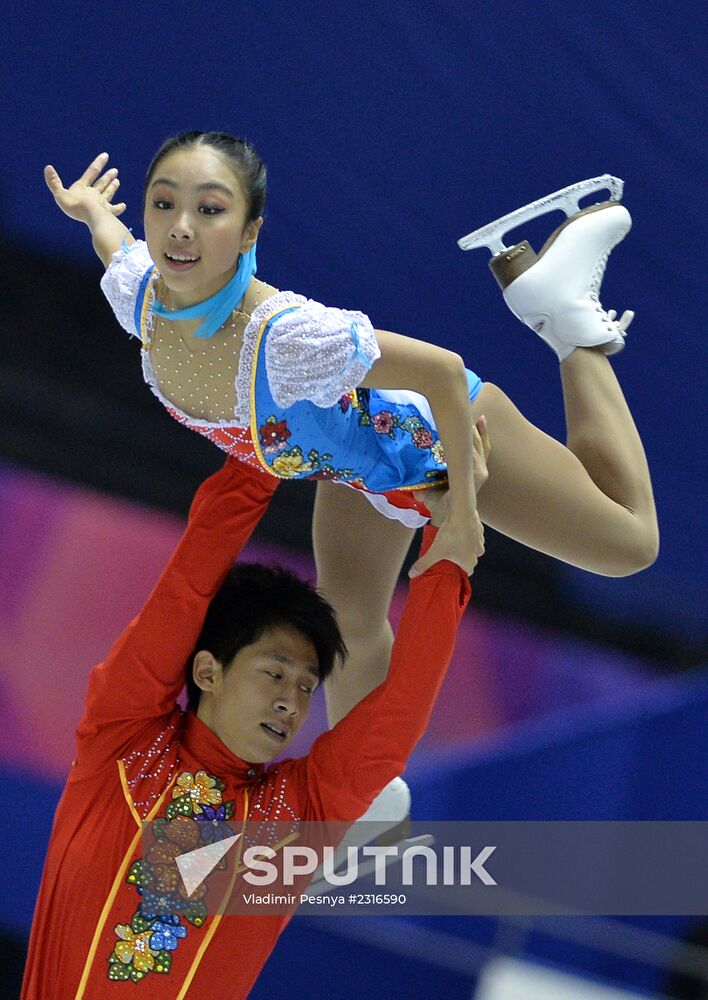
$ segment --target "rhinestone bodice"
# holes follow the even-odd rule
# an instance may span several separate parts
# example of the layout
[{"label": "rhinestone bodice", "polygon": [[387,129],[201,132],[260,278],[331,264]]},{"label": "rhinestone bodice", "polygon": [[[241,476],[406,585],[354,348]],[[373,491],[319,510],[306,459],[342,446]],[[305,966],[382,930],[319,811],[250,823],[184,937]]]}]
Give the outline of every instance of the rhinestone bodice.
[{"label": "rhinestone bodice", "polygon": [[195,338],[193,334],[197,323],[173,322],[169,319],[156,316],[149,345],[150,359],[157,386],[165,397],[174,403],[182,413],[194,418],[216,424],[222,421],[232,422],[238,401],[236,383],[244,330],[258,304],[277,292],[270,285],[254,280],[241,306],[233,312],[226,324],[209,339]]}]

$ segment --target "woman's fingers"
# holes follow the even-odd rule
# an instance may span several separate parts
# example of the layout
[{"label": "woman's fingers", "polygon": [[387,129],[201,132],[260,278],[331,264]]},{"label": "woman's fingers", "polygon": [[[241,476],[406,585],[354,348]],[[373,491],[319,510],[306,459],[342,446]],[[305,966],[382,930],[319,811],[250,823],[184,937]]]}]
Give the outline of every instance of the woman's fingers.
[{"label": "woman's fingers", "polygon": [[44,175],[45,181],[50,190],[54,194],[63,190],[63,184],[55,168],[51,165],[46,165],[44,169]]},{"label": "woman's fingers", "polygon": [[102,172],[109,158],[109,154],[104,152],[98,155],[81,176],[79,182],[89,185],[93,185]]},{"label": "woman's fingers", "polygon": [[487,421],[485,415],[481,415],[476,424],[476,428],[479,434],[480,442],[485,462],[489,455],[491,447],[491,441]]},{"label": "woman's fingers", "polygon": [[478,491],[488,479],[487,459],[490,451],[491,445],[486,419],[482,414],[476,423],[473,429],[473,444],[475,456],[475,464],[474,475],[476,490]]},{"label": "woman's fingers", "polygon": [[120,185],[120,180],[116,177],[115,177],[107,183],[100,191],[104,199],[109,202],[112,200]]},{"label": "woman's fingers", "polygon": [[99,177],[92,185],[93,189],[105,195],[107,191],[114,183],[117,178],[118,170],[115,168],[111,168]]}]

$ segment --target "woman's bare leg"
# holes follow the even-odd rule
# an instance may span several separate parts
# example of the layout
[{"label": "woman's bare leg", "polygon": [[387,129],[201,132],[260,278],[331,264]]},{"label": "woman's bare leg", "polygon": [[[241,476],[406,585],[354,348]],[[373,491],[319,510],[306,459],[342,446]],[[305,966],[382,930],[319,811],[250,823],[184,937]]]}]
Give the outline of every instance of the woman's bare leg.
[{"label": "woman's bare leg", "polygon": [[313,545],[318,574],[318,587],[335,609],[349,655],[344,669],[332,671],[325,688],[329,723],[333,725],[348,713],[350,709],[386,678],[394,635],[388,620],[388,610],[401,567],[415,531],[378,513],[360,493],[344,486],[326,481],[318,481],[313,521]]},{"label": "woman's bare leg", "polygon": [[[491,438],[488,480],[479,495],[479,509],[484,522],[528,546],[595,573],[616,577],[634,573],[652,563],[658,551],[658,531],[649,473],[641,441],[608,359],[596,350],[578,348],[561,366],[567,425],[567,448],[529,423],[501,390],[487,382],[472,405],[475,418],[485,413]],[[320,586],[336,611],[351,655],[346,668],[332,676],[327,692],[331,725],[385,678],[393,637],[387,617],[390,600],[414,531],[379,514],[362,495],[336,484],[319,482],[312,531]]]},{"label": "woman's bare leg", "polygon": [[606,357],[594,349],[576,349],[561,366],[568,435],[567,448],[530,424],[498,387],[486,383],[473,405],[474,415],[487,414],[491,441],[488,480],[479,495],[479,511],[484,522],[522,543],[574,565],[602,575],[621,576],[632,574],[654,562],[658,549],[658,530],[649,473],[642,444],[618,383]]}]

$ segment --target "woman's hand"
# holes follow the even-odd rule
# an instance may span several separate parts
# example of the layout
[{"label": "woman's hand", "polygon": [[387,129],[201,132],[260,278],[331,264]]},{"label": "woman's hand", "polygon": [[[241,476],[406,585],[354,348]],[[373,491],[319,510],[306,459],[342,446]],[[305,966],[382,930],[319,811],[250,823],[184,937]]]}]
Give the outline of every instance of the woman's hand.
[{"label": "woman's hand", "polygon": [[[471,508],[464,523],[459,519],[452,521],[449,516],[449,490],[436,488],[415,492],[414,496],[425,504],[431,512],[431,523],[440,530],[426,554],[411,567],[408,577],[413,578],[424,572],[438,561],[445,559],[454,562],[470,574],[484,550],[484,538],[483,527],[476,508]],[[474,474],[475,492],[479,491],[488,478],[487,460],[491,446],[486,420],[483,415],[477,422],[473,430],[474,457],[475,461]]]},{"label": "woman's hand", "polygon": [[90,165],[82,175],[67,188],[63,186],[61,179],[53,166],[47,165],[44,170],[45,180],[57,204],[65,214],[71,218],[86,224],[91,228],[102,215],[107,212],[116,217],[122,214],[126,208],[125,203],[111,204],[119,186],[118,172],[116,168],[104,170],[108,160],[108,153],[101,153]]}]

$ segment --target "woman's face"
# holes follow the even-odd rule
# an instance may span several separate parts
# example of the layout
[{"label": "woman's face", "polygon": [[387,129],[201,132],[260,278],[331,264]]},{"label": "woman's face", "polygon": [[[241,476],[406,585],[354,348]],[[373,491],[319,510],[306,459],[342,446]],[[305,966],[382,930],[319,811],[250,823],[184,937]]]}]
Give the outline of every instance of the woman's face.
[{"label": "woman's face", "polygon": [[239,179],[226,158],[209,146],[198,145],[173,151],[157,165],[147,191],[144,220],[146,239],[151,256],[171,294],[172,303],[180,308],[212,296],[234,275],[240,253],[246,252],[256,241],[262,218],[247,224],[248,202]]}]

